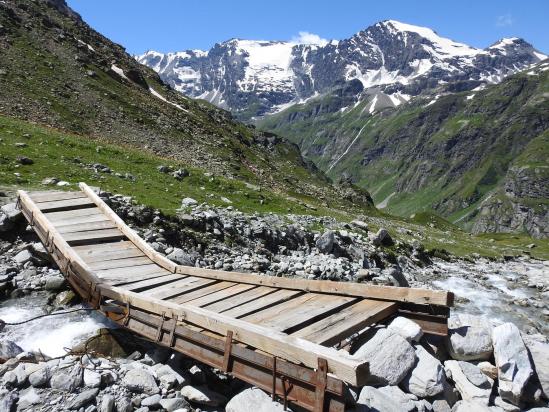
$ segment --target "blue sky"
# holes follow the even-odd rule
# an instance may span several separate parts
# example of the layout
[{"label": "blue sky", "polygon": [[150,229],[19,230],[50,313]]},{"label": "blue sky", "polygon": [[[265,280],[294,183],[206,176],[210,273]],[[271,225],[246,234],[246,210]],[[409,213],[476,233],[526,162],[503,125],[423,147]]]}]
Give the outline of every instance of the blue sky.
[{"label": "blue sky", "polygon": [[75,10],[94,28],[111,39],[127,48],[128,52],[135,54],[151,49],[165,52],[197,48],[207,50],[216,43],[235,37],[247,39],[278,40],[289,40],[298,36],[300,32],[312,33],[326,39],[343,39],[381,20],[394,19],[408,23],[430,27],[443,36],[478,47],[486,47],[502,37],[523,37],[541,51],[549,53],[549,0],[493,0],[436,0],[413,1],[409,0],[384,0],[380,1],[352,0],[327,1],[319,0],[283,0],[269,1],[233,0],[229,1],[195,0],[67,0],[68,4]]}]

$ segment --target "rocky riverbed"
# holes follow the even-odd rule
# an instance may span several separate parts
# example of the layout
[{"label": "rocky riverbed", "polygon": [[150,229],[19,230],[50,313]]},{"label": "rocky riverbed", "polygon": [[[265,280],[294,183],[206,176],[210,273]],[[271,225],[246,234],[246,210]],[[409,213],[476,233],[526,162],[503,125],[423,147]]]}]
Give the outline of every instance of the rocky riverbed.
[{"label": "rocky riverbed", "polygon": [[[104,198],[123,219],[131,224],[157,251],[182,264],[233,271],[258,272],[264,275],[365,282],[376,284],[450,289],[456,293],[456,307],[450,320],[451,333],[448,339],[426,337],[416,324],[403,318],[371,328],[366,333],[371,339],[352,349],[353,356],[369,360],[372,377],[370,385],[360,388],[349,387],[349,409],[359,411],[426,411],[541,410],[546,407],[549,393],[549,362],[548,325],[549,263],[526,258],[506,261],[438,259],[425,252],[421,244],[405,244],[393,239],[385,230],[371,232],[364,222],[341,223],[333,219],[308,216],[247,215],[230,208],[213,208],[185,198],[178,217],[164,217],[157,211],[135,204],[128,198],[103,194]],[[283,406],[271,401],[268,395],[220,372],[126,334],[100,316],[84,309],[40,244],[13,207],[4,205],[0,214],[0,317],[6,323],[15,323],[41,315],[69,310],[67,314],[45,317],[20,325],[6,325],[0,336],[0,411],[42,411],[75,410],[84,412],[167,411],[279,411]]]}]

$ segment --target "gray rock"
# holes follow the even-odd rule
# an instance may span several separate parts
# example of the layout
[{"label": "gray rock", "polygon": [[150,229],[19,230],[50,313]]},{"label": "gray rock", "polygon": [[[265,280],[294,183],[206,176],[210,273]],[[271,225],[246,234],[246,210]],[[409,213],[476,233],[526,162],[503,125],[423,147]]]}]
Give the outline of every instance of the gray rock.
[{"label": "gray rock", "polygon": [[430,397],[443,393],[445,376],[443,367],[439,360],[426,351],[423,347],[419,345],[415,349],[418,360],[414,367],[403,380],[401,383],[403,389],[421,398]]},{"label": "gray rock", "polygon": [[191,255],[179,248],[174,248],[174,250],[169,254],[166,257],[171,260],[181,265],[188,266],[194,266],[194,262],[195,262]]},{"label": "gray rock", "polygon": [[122,385],[129,389],[130,391],[140,393],[144,393],[148,395],[152,395],[158,393],[159,389],[157,385],[154,377],[149,371],[142,369],[132,369],[125,375],[122,381]]},{"label": "gray rock", "polygon": [[219,406],[226,403],[227,399],[222,395],[218,393],[213,391],[205,386],[197,386],[185,385],[181,390],[181,394],[188,400],[202,405],[213,406]]},{"label": "gray rock", "polygon": [[184,197],[186,198],[182,199],[181,206],[184,207],[188,207],[193,206],[198,204],[198,203],[195,199],[188,197]]},{"label": "gray rock", "polygon": [[257,388],[250,388],[241,392],[232,398],[227,404],[225,408],[225,412],[281,412],[284,410],[283,405],[277,402],[273,402],[270,395]]},{"label": "gray rock", "polygon": [[385,246],[390,246],[394,244],[393,240],[386,229],[384,228],[380,228],[377,233],[373,236],[372,241],[372,243],[376,246],[384,245]]},{"label": "gray rock", "polygon": [[487,388],[492,387],[489,380],[479,367],[471,363],[466,362],[462,361],[458,361],[460,367],[462,371],[470,382],[476,386],[483,388]]},{"label": "gray rock", "polygon": [[42,401],[41,396],[37,393],[35,389],[31,387],[19,393],[19,399],[17,405],[19,410],[24,410],[29,408],[35,405],[39,405]]},{"label": "gray rock", "polygon": [[447,341],[447,347],[450,355],[453,359],[466,361],[473,360],[485,360],[489,359],[492,353],[492,340],[491,336],[492,328],[490,324],[485,318],[477,316],[465,314],[457,314],[450,317],[448,324],[449,328],[449,333]]},{"label": "gray rock", "polygon": [[492,388],[492,382],[486,387],[478,387],[468,380],[466,375],[462,370],[460,362],[453,360],[447,360],[444,365],[448,375],[455,384],[455,386],[461,395],[462,399],[475,401],[484,405],[488,405]]},{"label": "gray rock", "polygon": [[11,391],[13,392],[9,392],[2,397],[0,399],[0,411],[5,411],[9,412],[14,410],[16,405],[19,398],[17,391]]},{"label": "gray rock", "polygon": [[6,232],[12,228],[13,226],[13,222],[9,219],[7,215],[0,211],[0,232]]},{"label": "gray rock", "polygon": [[78,409],[82,407],[87,405],[95,400],[100,390],[96,388],[92,389],[86,390],[77,395],[68,405],[69,409]]},{"label": "gray rock", "polygon": [[525,335],[524,341],[530,354],[534,370],[539,380],[541,387],[546,398],[549,399],[549,344],[539,342]]},{"label": "gray rock", "polygon": [[324,232],[316,241],[316,246],[320,252],[325,254],[329,254],[332,252],[334,245],[335,240],[335,236],[334,232],[328,230],[328,231]]},{"label": "gray rock", "polygon": [[447,401],[443,399],[437,399],[432,402],[433,411],[436,412],[451,412],[451,408]]},{"label": "gray rock", "polygon": [[520,412],[521,409],[519,407],[507,402],[500,397],[498,396],[494,398],[494,405],[497,407],[501,408],[503,411],[508,412]]},{"label": "gray rock", "polygon": [[452,409],[452,412],[493,412],[490,407],[483,403],[472,400],[462,400],[457,402]]},{"label": "gray rock", "polygon": [[83,373],[82,369],[79,365],[75,365],[64,369],[60,369],[54,372],[50,380],[50,385],[52,388],[69,392],[73,392],[74,390],[82,385],[83,377]]},{"label": "gray rock", "polygon": [[123,397],[116,399],[115,403],[116,409],[117,412],[132,412],[134,408],[133,408],[131,399],[127,397]]},{"label": "gray rock", "polygon": [[51,370],[46,364],[36,371],[35,371],[28,376],[29,383],[34,387],[38,387],[38,388],[47,386],[51,377]]},{"label": "gray rock", "polygon": [[113,412],[115,404],[115,399],[112,395],[108,394],[106,394],[102,396],[100,404],[98,411],[101,412]]},{"label": "gray rock", "polygon": [[1,212],[6,215],[8,219],[12,222],[16,222],[20,219],[22,218],[22,213],[20,209],[18,209],[15,203],[11,203],[1,206],[0,208]]},{"label": "gray rock", "polygon": [[492,338],[494,349],[494,356],[498,373],[498,388],[500,396],[505,400],[513,404],[518,405],[527,383],[533,374],[533,370],[529,359],[528,352],[517,327],[511,323],[505,323],[493,329]]},{"label": "gray rock", "polygon": [[22,266],[26,263],[32,260],[32,255],[30,251],[26,249],[24,249],[14,256],[15,261],[18,265]]},{"label": "gray rock", "polygon": [[58,291],[64,289],[65,285],[65,281],[64,277],[60,276],[50,276],[46,278],[45,285],[45,289],[49,291]]},{"label": "gray rock", "polygon": [[141,406],[146,407],[156,407],[160,405],[160,401],[162,398],[160,394],[156,394],[145,398],[141,400]]},{"label": "gray rock", "polygon": [[50,257],[49,253],[45,248],[41,242],[35,242],[30,245],[30,249],[32,254],[37,258],[43,261],[49,261]]},{"label": "gray rock", "polygon": [[357,411],[396,412],[410,412],[416,409],[414,402],[401,390],[396,386],[388,386],[380,388],[376,388],[369,386],[364,386],[361,391],[357,403]]},{"label": "gray rock", "polygon": [[9,340],[3,340],[1,341],[0,342],[0,358],[5,360],[16,357],[18,355],[23,352],[23,349],[20,347],[14,342]]},{"label": "gray rock", "polygon": [[400,316],[395,318],[387,328],[397,333],[403,337],[409,342],[418,342],[421,338],[423,336],[423,332],[420,326],[416,322],[404,317]]},{"label": "gray rock", "polygon": [[368,341],[357,350],[352,356],[356,359],[365,360],[369,362],[371,383],[379,383],[385,385],[397,385],[404,378],[414,365],[416,360],[416,356],[414,348],[400,335],[390,330],[385,329],[381,329]]},{"label": "gray rock", "polygon": [[101,374],[92,370],[88,369],[85,369],[83,375],[83,379],[85,387],[96,388],[100,387],[101,383]]},{"label": "gray rock", "polygon": [[173,412],[183,408],[189,407],[189,403],[183,398],[177,397],[173,398],[165,399],[160,400],[160,404],[162,408],[166,410],[168,412]]}]

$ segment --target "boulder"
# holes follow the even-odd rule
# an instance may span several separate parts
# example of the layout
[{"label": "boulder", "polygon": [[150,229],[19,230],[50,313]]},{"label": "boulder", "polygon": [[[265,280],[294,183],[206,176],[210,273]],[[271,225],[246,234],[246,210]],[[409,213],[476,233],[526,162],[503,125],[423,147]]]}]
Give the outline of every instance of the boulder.
[{"label": "boulder", "polygon": [[549,399],[549,344],[540,342],[526,336],[525,336],[524,340],[531,357],[532,365],[540,383],[543,392],[546,398]]},{"label": "boulder", "polygon": [[195,262],[191,255],[179,248],[174,248],[172,252],[166,256],[169,259],[181,265],[188,266],[194,266],[194,262]]},{"label": "boulder", "polygon": [[381,246],[379,245],[387,246],[391,246],[395,243],[389,234],[389,232],[384,228],[380,228],[376,234],[372,237],[372,243],[376,246]]},{"label": "boulder", "polygon": [[46,278],[45,285],[45,289],[49,291],[58,291],[64,289],[66,284],[63,276],[59,276],[57,275],[55,276],[50,276]]},{"label": "boulder", "polygon": [[333,231],[327,230],[329,231],[324,232],[316,241],[316,246],[320,252],[325,254],[329,254],[332,252],[334,245],[335,239],[335,235]]},{"label": "boulder", "polygon": [[462,400],[457,402],[452,409],[452,412],[492,412],[492,409],[485,404],[472,400]]},{"label": "boulder", "polygon": [[159,389],[156,383],[154,376],[148,371],[144,369],[132,369],[127,372],[122,381],[122,385],[128,389],[133,392],[140,393],[144,393],[148,395],[152,395],[158,393]]},{"label": "boulder", "polygon": [[487,361],[482,361],[477,364],[478,368],[488,377],[493,380],[497,379],[498,370],[497,369],[494,365]]},{"label": "boulder", "polygon": [[51,388],[60,390],[68,392],[72,392],[76,389],[82,385],[83,377],[83,372],[81,366],[77,364],[71,367],[60,369],[54,372],[50,380],[50,384]]},{"label": "boulder", "polygon": [[198,204],[198,202],[194,199],[189,197],[185,197],[183,200],[182,198],[181,207],[190,207]]},{"label": "boulder", "polygon": [[0,341],[0,359],[4,359],[5,360],[16,357],[18,355],[23,352],[23,349],[16,344],[15,342],[8,340],[4,340]]},{"label": "boulder", "polygon": [[[484,405],[488,405],[492,388],[492,384],[482,373],[479,368],[474,365],[452,360],[447,360],[444,365],[447,374],[454,383],[456,388],[461,395],[462,399],[467,400],[475,401]],[[468,379],[467,375],[472,377],[477,383],[480,383],[480,376],[483,376],[485,380],[482,381],[482,386],[477,386]],[[462,365],[470,365],[471,368],[466,367],[467,374],[462,369]],[[479,373],[473,372],[473,367],[477,369]]]},{"label": "boulder", "polygon": [[15,262],[20,266],[22,266],[26,263],[32,260],[33,257],[30,251],[26,249],[24,249],[15,255],[14,258]]},{"label": "boulder", "polygon": [[10,203],[0,207],[0,214],[3,214],[8,217],[6,218],[10,221],[15,223],[16,222],[20,219],[22,218],[22,213],[20,209],[18,209],[15,203]]},{"label": "boulder", "polygon": [[529,359],[528,352],[517,327],[511,323],[505,323],[493,329],[492,338],[494,349],[494,356],[498,373],[498,387],[500,396],[505,400],[513,404],[518,405],[525,388],[530,378],[533,374],[533,370]]},{"label": "boulder", "polygon": [[227,404],[225,408],[225,412],[281,412],[284,410],[283,405],[277,402],[273,402],[271,396],[260,389],[256,388],[250,388],[241,392],[232,398]]},{"label": "boulder", "polygon": [[202,385],[200,386],[196,386],[186,385],[181,389],[181,393],[184,397],[190,401],[203,405],[212,406],[219,406],[226,403],[227,399],[222,395],[209,389],[208,387]]},{"label": "boulder", "polygon": [[41,366],[39,369],[35,371],[28,376],[29,383],[34,387],[38,387],[38,388],[47,386],[51,377],[51,369],[46,365]]},{"label": "boulder", "polygon": [[414,367],[403,380],[401,384],[406,391],[422,398],[435,396],[443,392],[443,384],[445,380],[444,368],[438,359],[434,358],[423,346],[418,345],[415,350],[416,354],[418,360]]},{"label": "boulder", "polygon": [[160,401],[162,398],[160,394],[156,394],[150,396],[143,399],[142,398],[141,405],[143,407],[148,407],[155,408],[159,406],[160,405]]},{"label": "boulder", "polygon": [[115,404],[115,399],[112,395],[108,394],[106,394],[102,396],[99,408],[98,409],[99,412],[113,412]]},{"label": "boulder", "polygon": [[128,355],[126,351],[119,342],[123,341],[123,332],[115,329],[109,329],[103,328],[98,331],[97,335],[93,336],[86,341],[78,345],[73,349],[76,351],[83,351],[85,350],[95,354],[107,357],[120,358],[125,357]]},{"label": "boulder", "polygon": [[69,306],[69,305],[77,300],[77,295],[75,294],[73,290],[64,290],[56,295],[53,305],[55,306],[53,307],[65,306]]},{"label": "boulder", "polygon": [[449,329],[447,343],[448,352],[453,359],[466,361],[473,360],[485,360],[489,359],[492,353],[492,339],[491,337],[492,327],[486,318],[465,314],[457,314],[450,317],[448,323]]},{"label": "boulder", "polygon": [[402,336],[391,330],[385,329],[379,329],[376,334],[356,351],[353,355],[353,358],[368,361],[370,370],[370,383],[389,385],[398,385],[413,367],[416,360],[416,356],[414,348]]},{"label": "boulder", "polygon": [[96,388],[100,387],[101,383],[101,374],[97,372],[90,369],[85,369],[84,372],[83,376],[84,386],[92,388]]},{"label": "boulder", "polygon": [[161,399],[159,403],[162,408],[168,412],[175,412],[175,411],[183,409],[184,410],[188,410],[189,405],[187,401],[183,398],[179,397],[174,397],[176,398],[162,399]]},{"label": "boulder", "polygon": [[0,397],[0,411],[12,411],[14,410],[19,398],[18,392],[16,391],[11,391],[4,395],[5,396]]},{"label": "boulder", "polygon": [[77,410],[82,407],[87,405],[95,400],[100,390],[96,388],[87,390],[86,390],[77,395],[69,404],[68,407],[70,409]]},{"label": "boulder", "polygon": [[19,393],[19,399],[17,405],[19,410],[32,410],[33,405],[39,405],[42,401],[41,396],[36,391],[33,387],[31,387]]},{"label": "boulder", "polygon": [[364,386],[361,391],[357,403],[357,411],[396,412],[410,412],[416,410],[416,406],[412,400],[412,399],[396,386],[387,386],[379,388],[375,388],[370,386]]},{"label": "boulder", "polygon": [[395,318],[387,328],[397,333],[403,337],[409,342],[417,342],[422,338],[423,332],[420,326],[416,322],[404,317],[400,316]]}]

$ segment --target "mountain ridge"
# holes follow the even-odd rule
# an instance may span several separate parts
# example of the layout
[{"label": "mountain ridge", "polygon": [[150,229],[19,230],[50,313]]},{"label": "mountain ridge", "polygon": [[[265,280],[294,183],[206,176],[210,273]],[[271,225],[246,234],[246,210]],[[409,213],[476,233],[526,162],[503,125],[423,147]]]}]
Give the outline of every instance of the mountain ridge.
[{"label": "mountain ridge", "polygon": [[469,89],[500,81],[505,77],[547,57],[524,40],[517,38],[504,38],[481,50],[440,36],[431,29],[386,19],[342,40],[332,40],[324,44],[300,44],[290,41],[273,41],[232,39],[216,44],[208,51],[186,51],[170,53],[149,52],[135,57],[138,61],[151,67],[173,88],[189,96],[203,99],[230,111],[244,121],[282,110],[292,104],[299,103],[347,83],[358,80],[354,94],[356,102],[375,87],[386,93],[388,104],[395,107],[418,95],[443,87],[446,83],[462,82],[461,87]]}]

